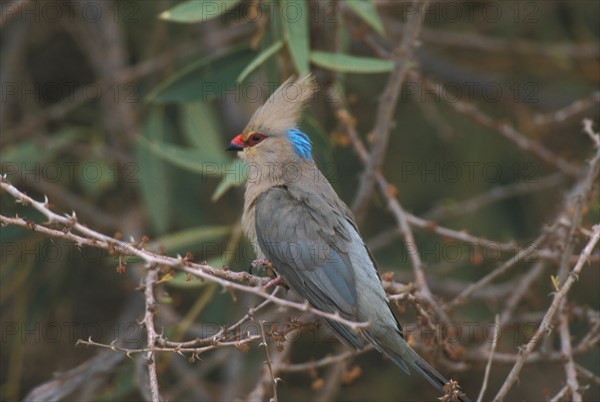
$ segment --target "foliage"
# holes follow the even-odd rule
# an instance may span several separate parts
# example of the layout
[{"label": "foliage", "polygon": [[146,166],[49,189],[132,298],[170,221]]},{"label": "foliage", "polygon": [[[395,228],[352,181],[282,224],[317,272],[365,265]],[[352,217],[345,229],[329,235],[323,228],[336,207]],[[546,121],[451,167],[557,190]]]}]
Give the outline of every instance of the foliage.
[{"label": "foliage", "polygon": [[[316,161],[339,194],[351,207],[361,193],[363,177],[372,182],[366,210],[359,217],[361,231],[376,259],[401,323],[419,352],[476,399],[492,344],[484,333],[500,314],[501,332],[485,398],[495,396],[517,358],[517,349],[532,337],[550,306],[578,259],[600,214],[597,187],[583,185],[596,150],[581,126],[583,117],[598,122],[599,3],[595,2],[431,2],[413,38],[407,28],[425,2],[337,1],[194,0],[140,2],[15,2],[2,10],[2,64],[1,170],[11,184],[39,201],[48,196],[50,211],[69,214],[75,210],[78,222],[108,236],[160,254],[187,256],[225,273],[250,272],[253,282],[270,276],[269,266],[258,263],[239,226],[246,167],[225,151],[228,141],[242,130],[252,112],[289,76],[313,72],[322,88],[300,126],[313,139]],[[40,383],[63,397],[114,400],[149,398],[144,330],[137,323],[146,315],[138,288],[149,276],[141,258],[107,248],[75,247],[72,241],[9,224],[1,229],[1,284],[2,318],[1,399],[20,400]],[[313,315],[272,301],[243,326],[255,338],[198,353],[157,353],[155,362],[161,393],[169,400],[268,399],[275,394],[282,400],[343,400],[432,399],[431,390],[415,376],[408,377],[374,351],[354,357],[331,340]],[[563,392],[565,400],[576,399],[573,380],[586,400],[600,398],[597,331],[600,320],[599,271],[585,265],[552,323],[555,329],[529,359],[507,399],[545,400]],[[262,301],[260,296],[192,275],[174,263],[156,271],[156,332],[175,343],[216,335],[221,326],[231,326]],[[41,210],[18,204],[4,190],[0,195],[1,215],[47,224]],[[533,255],[525,255],[488,283],[480,284],[545,232],[545,224],[552,228]],[[74,345],[89,338],[98,343],[138,351],[130,361],[114,351]],[[400,63],[405,69],[395,104],[382,100]],[[88,383],[52,381],[53,373],[73,374],[74,367],[98,380]],[[372,152],[379,140],[386,145],[380,168],[370,172],[371,153],[362,159],[359,148]],[[388,138],[376,130],[386,103],[394,113]],[[562,362],[566,330],[573,344],[574,367]],[[403,216],[414,233],[414,245],[400,229]],[[68,233],[69,226],[51,222],[46,227]],[[235,330],[226,341],[243,340],[246,334]],[[285,381],[272,388],[273,369]],[[431,298],[417,276],[422,268]],[[263,371],[266,349],[273,364]],[[596,267],[600,258],[596,248],[590,258]],[[335,361],[320,360],[330,353]]]}]

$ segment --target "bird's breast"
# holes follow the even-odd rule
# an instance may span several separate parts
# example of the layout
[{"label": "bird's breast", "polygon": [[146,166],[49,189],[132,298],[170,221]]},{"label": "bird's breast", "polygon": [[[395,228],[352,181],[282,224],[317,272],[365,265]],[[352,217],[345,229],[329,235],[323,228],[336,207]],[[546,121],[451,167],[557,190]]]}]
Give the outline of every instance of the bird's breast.
[{"label": "bird's breast", "polygon": [[253,246],[257,258],[264,258],[264,254],[260,248],[257,239],[255,223],[255,204],[259,194],[254,190],[253,186],[248,185],[246,189],[244,200],[244,208],[242,218],[242,228],[245,234]]}]

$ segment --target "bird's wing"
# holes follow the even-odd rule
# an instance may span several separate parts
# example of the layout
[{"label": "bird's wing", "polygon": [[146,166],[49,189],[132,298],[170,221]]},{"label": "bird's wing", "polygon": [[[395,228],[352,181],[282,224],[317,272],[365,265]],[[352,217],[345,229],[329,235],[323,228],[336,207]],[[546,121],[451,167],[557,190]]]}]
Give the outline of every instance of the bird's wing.
[{"label": "bird's wing", "polygon": [[[354,272],[347,252],[350,240],[344,211],[335,205],[335,201],[328,202],[325,197],[296,188],[281,186],[271,188],[259,196],[255,205],[255,223],[258,244],[265,255],[273,264],[275,269],[292,289],[317,309],[331,313],[339,312],[342,317],[351,320],[356,320],[357,298]],[[350,329],[333,320],[328,322],[349,345],[356,347],[362,346],[362,340]]]}]

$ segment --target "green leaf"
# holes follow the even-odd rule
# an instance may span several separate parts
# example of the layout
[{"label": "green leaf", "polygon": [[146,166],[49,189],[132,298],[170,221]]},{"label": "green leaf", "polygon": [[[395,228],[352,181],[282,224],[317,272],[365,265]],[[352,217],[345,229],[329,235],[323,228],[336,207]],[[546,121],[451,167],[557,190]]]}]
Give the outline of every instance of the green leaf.
[{"label": "green leaf", "polygon": [[153,244],[160,245],[162,249],[169,255],[178,254],[182,255],[204,243],[207,245],[203,248],[207,251],[210,246],[212,251],[216,247],[218,242],[230,234],[232,230],[232,226],[201,226],[199,227],[191,228],[161,236],[153,240]]},{"label": "green leaf", "polygon": [[213,106],[209,104],[195,102],[182,105],[183,112],[182,119],[183,132],[188,141],[195,147],[198,152],[199,158],[204,161],[212,161],[221,164],[229,163],[230,158],[225,154],[226,142],[223,137],[221,128],[219,123]]},{"label": "green leaf", "polygon": [[305,75],[310,72],[309,61],[309,54],[310,50],[309,43],[309,10],[307,4],[304,0],[286,0],[281,3],[281,13],[283,25],[291,57],[296,69],[300,75]]},{"label": "green leaf", "polygon": [[278,40],[266,49],[264,50],[250,62],[237,78],[237,82],[241,83],[248,75],[262,64],[283,47],[283,40]]},{"label": "green leaf", "polygon": [[179,146],[159,141],[149,141],[142,137],[138,139],[139,143],[160,158],[176,166],[192,172],[210,176],[218,176],[221,172],[222,161],[218,159],[208,159],[204,153],[197,150],[184,148]]},{"label": "green leaf", "polygon": [[[3,170],[0,174],[6,174],[10,180],[13,174],[24,176],[28,172],[33,172],[40,169],[44,170],[45,166],[43,164],[47,161],[53,159],[56,153],[79,138],[86,138],[88,135],[87,130],[78,128],[68,127],[55,134],[41,142],[30,140],[18,143],[13,146],[9,146],[2,150],[0,158]],[[56,164],[59,169],[52,169],[52,173],[56,172],[66,179],[71,177],[67,170],[60,166],[60,164]],[[47,176],[51,175],[49,167]],[[43,171],[40,175],[44,176]]]},{"label": "green leaf", "polygon": [[162,12],[159,16],[160,19],[176,22],[187,23],[204,22],[217,17],[223,14],[238,4],[241,0],[189,0],[181,3],[168,10]]},{"label": "green leaf", "polygon": [[[158,160],[154,154],[147,148],[138,143],[136,154],[137,163],[139,167],[138,171],[139,183],[142,197],[148,213],[149,218],[156,233],[163,233],[167,231],[171,216],[171,185],[164,161]],[[142,128],[144,138],[150,141],[159,141],[163,139],[166,131],[164,113],[163,107],[155,107],[149,114]]]},{"label": "green leaf", "polygon": [[203,58],[186,66],[173,74],[166,80],[153,89],[147,97],[148,101],[160,103],[171,102],[185,102],[196,101],[207,102],[222,95],[223,90],[236,91],[236,79],[254,56],[254,52],[245,45],[231,48],[218,54]]},{"label": "green leaf", "polygon": [[84,155],[86,156],[77,167],[76,179],[78,184],[86,195],[87,196],[94,199],[104,193],[115,185],[115,178],[116,178],[114,165],[110,166],[105,159],[94,155]]},{"label": "green leaf", "polygon": [[345,54],[340,54],[317,51],[313,51],[311,54],[311,61],[318,66],[340,72],[355,73],[382,73],[391,71],[393,68],[393,63],[392,61],[373,58],[353,56]]},{"label": "green leaf", "polygon": [[369,0],[346,0],[345,3],[352,11],[362,19],[369,25],[378,33],[382,36],[384,33],[384,28],[381,20],[373,3]]},{"label": "green leaf", "polygon": [[245,183],[245,177],[244,177],[241,163],[237,162],[233,162],[228,164],[223,173],[221,181],[215,190],[211,198],[211,202],[216,202],[229,190],[235,187],[239,187]]}]

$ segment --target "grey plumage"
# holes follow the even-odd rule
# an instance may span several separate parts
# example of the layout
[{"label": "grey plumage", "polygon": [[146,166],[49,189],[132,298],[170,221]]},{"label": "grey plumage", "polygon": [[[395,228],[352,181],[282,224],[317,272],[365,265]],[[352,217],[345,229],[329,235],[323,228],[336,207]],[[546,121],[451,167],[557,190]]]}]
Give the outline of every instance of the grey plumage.
[{"label": "grey plumage", "polygon": [[[240,151],[240,156],[248,162],[251,173],[246,189],[242,221],[244,230],[254,246],[258,256],[270,259],[277,273],[282,276],[290,288],[316,308],[329,313],[337,312],[345,319],[362,322],[368,321],[372,324],[358,334],[337,321],[328,321],[340,339],[351,348],[361,348],[367,340],[409,374],[409,366],[419,372],[440,391],[447,381],[411,349],[402,336],[401,328],[390,308],[373,259],[360,235],[351,213],[319,170],[310,156],[309,139],[295,128],[301,110],[315,90],[314,80],[309,76],[296,81],[287,80],[255,114],[242,134],[233,139],[230,148]],[[287,101],[281,93],[292,86],[300,92],[295,103],[280,104]]]}]

